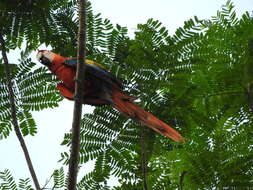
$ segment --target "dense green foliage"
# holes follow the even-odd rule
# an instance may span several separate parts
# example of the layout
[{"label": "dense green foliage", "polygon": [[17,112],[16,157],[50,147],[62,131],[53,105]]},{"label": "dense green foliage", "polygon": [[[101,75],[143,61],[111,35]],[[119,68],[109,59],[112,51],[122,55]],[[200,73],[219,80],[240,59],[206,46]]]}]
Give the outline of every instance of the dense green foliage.
[{"label": "dense green foliage", "polygon": [[[29,59],[21,61],[22,62],[15,67],[12,67],[12,73],[15,96],[16,104],[17,108],[17,115],[19,122],[20,127],[23,135],[33,135],[37,132],[35,122],[32,117],[31,111],[35,110],[39,110],[50,107],[55,107],[62,98],[58,95],[53,83],[48,83],[48,81],[54,81],[51,75],[46,74],[46,69],[42,67],[34,70],[35,64]],[[0,100],[1,98],[0,107],[0,139],[5,138],[9,135],[11,128],[11,118],[8,93],[5,78],[0,78]]]},{"label": "dense green foliage", "polygon": [[[125,89],[130,95],[139,97],[138,104],[175,128],[187,139],[185,143],[176,143],[126,118],[110,107],[96,108],[93,114],[85,114],[82,121],[80,168],[88,161],[96,159],[93,171],[83,176],[78,184],[78,189],[102,190],[111,189],[116,190],[143,189],[145,182],[149,189],[159,190],[180,189],[251,189],[253,185],[253,122],[253,24],[253,20],[247,12],[239,19],[236,15],[232,2],[228,1],[217,14],[210,20],[200,20],[196,17],[188,21],[171,36],[159,21],[149,19],[146,24],[139,24],[134,39],[129,39],[127,35],[127,29],[119,26],[113,27],[109,20],[102,19],[100,15],[94,15],[90,5],[87,9],[88,14],[87,45],[88,57],[101,63],[117,76],[124,80]],[[49,29],[38,28],[37,23],[31,19],[29,25],[23,28],[16,34],[5,32],[15,30],[16,25],[9,25],[2,32],[8,41],[10,49],[18,47],[27,40],[33,39],[28,47],[32,50],[42,43],[50,44],[54,50],[64,55],[75,55],[75,49],[77,25],[74,14],[75,8],[73,2],[51,0],[46,7],[48,15],[59,27],[55,29]],[[13,76],[20,123],[24,135],[29,134],[33,135],[36,131],[34,122],[30,111],[56,106],[61,99],[57,94],[54,87],[55,79],[49,76],[43,68],[34,69],[34,64],[25,58],[22,63],[13,68]],[[0,137],[8,137],[11,128],[8,104],[8,94],[3,78],[0,82]],[[11,175],[8,170],[0,173],[0,189],[17,188]],[[53,176],[55,188],[62,189],[66,183],[64,169],[55,170]],[[111,175],[117,176],[119,183],[119,187],[109,187],[107,182]],[[27,180],[21,180],[18,189],[31,189]],[[65,134],[62,144],[69,146],[71,141],[71,134]],[[60,155],[63,164],[68,163],[69,153],[65,152]],[[54,9],[56,5],[63,8]]]}]

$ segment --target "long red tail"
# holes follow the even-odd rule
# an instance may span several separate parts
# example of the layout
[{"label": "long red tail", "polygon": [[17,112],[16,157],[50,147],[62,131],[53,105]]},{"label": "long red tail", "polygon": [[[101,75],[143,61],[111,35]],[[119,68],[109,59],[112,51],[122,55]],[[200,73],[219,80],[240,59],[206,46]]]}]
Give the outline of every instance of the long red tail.
[{"label": "long red tail", "polygon": [[159,133],[160,133],[172,139],[177,142],[184,141],[184,138],[174,129],[162,121],[160,120],[150,113],[139,107],[132,102],[134,98],[128,96],[124,94],[124,93],[114,89],[113,93],[112,98],[115,103],[113,106],[115,108],[119,111],[131,118],[139,121],[143,124],[146,125]]}]

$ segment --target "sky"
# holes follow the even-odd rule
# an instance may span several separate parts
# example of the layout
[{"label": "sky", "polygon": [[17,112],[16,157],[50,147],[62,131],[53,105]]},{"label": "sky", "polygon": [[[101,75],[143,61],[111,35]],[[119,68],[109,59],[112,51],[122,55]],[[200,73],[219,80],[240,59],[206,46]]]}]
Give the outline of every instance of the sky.
[{"label": "sky", "polygon": [[[145,23],[149,18],[153,18],[162,22],[165,27],[169,30],[170,34],[173,34],[177,27],[183,26],[184,21],[191,18],[196,15],[201,19],[208,19],[216,15],[217,10],[219,10],[222,4],[225,4],[226,0],[153,0],[90,0],[94,11],[94,13],[101,13],[102,18],[108,18],[114,24],[119,24],[128,28],[130,37],[133,37],[138,23]],[[25,137],[26,142],[41,186],[43,186],[54,170],[60,167],[62,163],[58,163],[61,151],[68,151],[66,147],[60,146],[65,133],[71,130],[73,113],[73,102],[64,99],[57,108],[52,109],[48,109],[38,112],[32,113],[37,124],[38,132],[35,137]],[[18,141],[13,131],[9,138],[0,141],[0,172],[7,168],[10,169],[15,179],[30,177],[27,166],[25,162],[24,156]],[[238,15],[240,15],[246,11],[252,12],[253,8],[253,0],[233,0]],[[13,52],[8,55],[10,62],[15,62],[18,56],[16,52]],[[83,113],[87,113],[92,111],[92,107],[85,105],[83,108]],[[85,172],[91,171],[93,167],[93,163],[90,163],[85,166]],[[35,59],[36,51],[31,54],[33,61],[39,64]],[[114,184],[116,183],[113,178],[108,184]],[[40,48],[44,49],[45,47]]]}]

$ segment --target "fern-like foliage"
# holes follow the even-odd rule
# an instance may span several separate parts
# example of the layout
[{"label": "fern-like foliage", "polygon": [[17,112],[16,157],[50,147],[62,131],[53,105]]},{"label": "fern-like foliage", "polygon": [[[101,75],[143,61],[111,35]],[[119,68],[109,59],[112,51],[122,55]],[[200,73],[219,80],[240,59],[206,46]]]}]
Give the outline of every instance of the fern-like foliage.
[{"label": "fern-like foliage", "polygon": [[[240,20],[236,18],[232,3],[229,0],[226,5],[207,23],[199,20],[198,27],[203,28],[204,31],[198,34],[199,37],[194,40],[195,42],[188,53],[184,53],[184,62],[189,62],[192,70],[191,75],[187,77],[189,82],[188,88],[180,99],[180,104],[185,107],[180,109],[180,114],[184,120],[188,131],[185,135],[190,140],[181,151],[176,150],[171,152],[176,157],[177,163],[171,163],[172,173],[177,178],[171,179],[175,183],[179,183],[179,177],[185,170],[184,183],[185,188],[190,189],[222,188],[235,189],[249,189],[252,185],[252,179],[251,175],[252,167],[248,159],[252,152],[250,148],[253,140],[251,135],[252,123],[251,94],[250,89],[252,78],[249,74],[252,63],[252,58],[250,46],[252,37],[252,18],[250,18],[248,13],[245,13]],[[189,46],[184,45],[181,51],[187,52]],[[238,164],[239,160],[245,160],[244,164]],[[166,90],[174,91],[176,86]],[[236,173],[234,166],[237,165]],[[187,32],[187,28],[182,34]]]},{"label": "fern-like foliage", "polygon": [[0,190],[34,190],[31,185],[30,183],[30,179],[29,178],[25,179],[19,179],[19,183],[17,184],[12,175],[10,171],[6,169],[7,170],[3,170],[5,171],[0,172]]},{"label": "fern-like foliage", "polygon": [[[51,77],[51,75],[47,74],[45,68],[35,68],[35,64],[30,59],[26,59],[19,64],[14,67],[12,74],[12,82],[14,89],[15,100],[17,109],[17,116],[21,130],[24,135],[35,135],[37,131],[35,122],[32,116],[31,111],[37,111],[41,110],[45,108],[53,107],[57,106],[59,101],[62,99],[57,93],[57,91],[53,84],[48,82],[56,80]],[[6,83],[5,78],[0,78],[0,91],[1,89],[0,98],[0,121],[0,138],[6,138],[9,134],[11,130],[11,117],[8,92]]]},{"label": "fern-like foliage", "polygon": [[[119,122],[123,119],[114,109],[109,109],[106,111],[100,108],[95,110],[96,115],[92,114],[85,115],[83,121],[83,125],[81,145],[81,149],[80,164],[84,163],[90,160],[96,159],[94,171],[85,175],[79,184],[79,188],[83,189],[87,188],[92,189],[96,189],[102,184],[106,182],[110,175],[119,176],[123,171],[126,172],[130,170],[128,166],[132,160],[127,159],[131,157],[129,153],[130,150],[134,149],[134,144],[130,142],[133,142],[137,140],[136,129],[129,125],[133,122],[127,122],[124,126],[120,127],[119,126],[123,125]],[[63,144],[69,144],[70,139],[71,135],[65,135]],[[69,158],[67,153],[62,154],[62,158],[67,164]]]},{"label": "fern-like foliage", "polygon": [[66,180],[64,172],[64,169],[62,168],[59,169],[54,171],[52,177],[53,175],[53,179],[54,183],[53,189],[64,189],[62,188],[66,187]]},{"label": "fern-like foliage", "polygon": [[[72,21],[73,16],[75,8],[75,2],[66,0],[62,1],[54,0],[44,0],[46,1],[39,0],[31,1],[19,0],[15,0],[10,3],[9,1],[3,0],[0,5],[0,17],[1,19],[0,30],[7,38],[6,42],[9,49],[15,49],[15,47],[21,48],[22,43],[26,43],[29,50],[33,49],[37,47],[42,43],[50,44],[54,44],[58,41],[62,41],[58,39],[65,39],[65,41],[70,41],[69,38],[63,38],[68,37],[65,32],[72,32],[73,35],[73,30],[70,31],[71,26],[67,29],[66,25],[68,22],[68,20]],[[61,27],[64,23],[65,27]]]},{"label": "fern-like foliage", "polygon": [[6,169],[5,171],[1,172],[0,173],[0,181],[1,179],[0,188],[1,190],[5,190],[9,189],[16,190],[18,189],[15,181],[9,170]]},{"label": "fern-like foliage", "polygon": [[20,190],[33,190],[33,189],[30,183],[30,179],[28,178],[26,179],[20,179],[19,181],[19,185],[18,186]]}]

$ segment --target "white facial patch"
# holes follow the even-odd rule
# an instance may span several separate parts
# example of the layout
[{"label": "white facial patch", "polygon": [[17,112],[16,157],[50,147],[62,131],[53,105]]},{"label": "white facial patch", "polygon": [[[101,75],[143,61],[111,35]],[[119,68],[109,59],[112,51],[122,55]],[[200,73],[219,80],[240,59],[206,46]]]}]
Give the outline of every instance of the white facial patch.
[{"label": "white facial patch", "polygon": [[40,60],[42,56],[43,58],[43,56],[50,60],[50,62],[52,62],[54,57],[54,54],[50,51],[46,50],[42,52],[38,52],[36,56],[37,60],[41,61]]},{"label": "white facial patch", "polygon": [[42,52],[38,52],[36,56],[36,58],[39,62],[40,60],[43,55],[43,53]]}]

